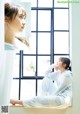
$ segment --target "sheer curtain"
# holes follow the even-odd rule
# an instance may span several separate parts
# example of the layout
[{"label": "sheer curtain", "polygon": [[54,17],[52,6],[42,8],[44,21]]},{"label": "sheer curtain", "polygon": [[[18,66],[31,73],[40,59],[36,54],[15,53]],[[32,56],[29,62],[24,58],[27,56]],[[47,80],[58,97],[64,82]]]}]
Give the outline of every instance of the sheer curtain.
[{"label": "sheer curtain", "polygon": [[10,94],[11,84],[12,80],[12,76],[13,72],[12,74],[13,70],[13,66],[14,56],[15,55],[14,51],[0,51],[0,105],[8,105],[9,104]]},{"label": "sheer curtain", "polygon": [[4,2],[7,0],[1,0],[0,5],[0,13],[1,11],[0,18],[0,105],[8,105],[10,97],[10,90],[11,86],[12,74],[13,68],[14,54],[15,56],[14,51],[4,51]]}]

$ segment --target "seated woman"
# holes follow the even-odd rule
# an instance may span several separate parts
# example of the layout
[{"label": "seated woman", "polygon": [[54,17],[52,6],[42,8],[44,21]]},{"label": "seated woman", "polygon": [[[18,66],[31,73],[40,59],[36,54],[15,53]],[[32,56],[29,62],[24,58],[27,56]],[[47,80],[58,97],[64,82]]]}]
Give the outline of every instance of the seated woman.
[{"label": "seated woman", "polygon": [[[46,107],[51,107],[55,106],[66,105],[71,106],[72,94],[72,72],[69,70],[70,60],[69,58],[61,57],[60,57],[57,63],[55,64],[57,65],[51,64],[53,65],[50,65],[49,69],[46,71],[45,76],[43,80],[42,85],[41,96],[36,96],[30,99],[28,99],[24,101],[19,100],[15,100],[11,99],[10,102],[11,104],[16,105],[14,104],[19,104],[24,106],[35,107],[41,106]],[[54,68],[56,71],[53,72],[52,69]]]}]

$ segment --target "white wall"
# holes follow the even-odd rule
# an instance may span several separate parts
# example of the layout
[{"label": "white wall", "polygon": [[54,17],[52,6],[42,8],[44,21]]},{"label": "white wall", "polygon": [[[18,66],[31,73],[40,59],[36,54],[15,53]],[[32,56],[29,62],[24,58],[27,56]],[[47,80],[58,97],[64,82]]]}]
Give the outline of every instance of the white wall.
[{"label": "white wall", "polygon": [[80,4],[72,4],[72,15],[71,13],[72,19],[72,69],[74,77],[73,82],[73,110],[72,114],[80,114],[80,46],[79,48],[80,44]]}]

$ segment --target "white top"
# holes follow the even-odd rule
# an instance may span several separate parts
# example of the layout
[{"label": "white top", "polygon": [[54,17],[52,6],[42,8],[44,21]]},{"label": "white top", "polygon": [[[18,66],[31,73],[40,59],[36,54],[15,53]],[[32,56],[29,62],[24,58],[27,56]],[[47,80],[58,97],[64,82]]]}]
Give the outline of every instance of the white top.
[{"label": "white top", "polygon": [[42,95],[48,94],[46,95],[55,96],[53,95],[58,96],[62,96],[66,99],[64,100],[68,100],[65,102],[69,102],[67,101],[71,102],[72,98],[72,72],[68,70],[65,71],[61,73],[60,71],[52,72],[53,67],[51,65],[48,70],[47,70],[45,74],[45,78],[43,79],[42,88]]},{"label": "white top", "polygon": [[37,107],[41,106],[46,107],[60,106],[61,105],[66,106],[64,105],[69,106],[71,106],[72,94],[72,72],[68,70],[67,70],[63,72],[62,73],[58,71],[54,72],[52,72],[52,68],[54,67],[50,66],[48,70],[46,71],[45,76],[42,82],[41,95],[42,96],[36,96],[30,99],[28,99],[24,101],[23,100],[23,104],[24,106]]},{"label": "white top", "polygon": [[9,43],[5,43],[5,45],[4,49],[7,50],[15,50],[16,48],[16,46]]}]

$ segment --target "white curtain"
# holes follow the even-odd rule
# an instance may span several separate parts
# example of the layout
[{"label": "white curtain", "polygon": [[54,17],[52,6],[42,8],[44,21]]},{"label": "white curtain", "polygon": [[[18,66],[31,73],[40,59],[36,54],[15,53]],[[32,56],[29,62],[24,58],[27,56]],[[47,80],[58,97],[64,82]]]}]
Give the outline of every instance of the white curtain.
[{"label": "white curtain", "polygon": [[[10,97],[10,90],[11,86],[12,74],[13,67],[14,53],[13,51],[4,51],[4,2],[7,1],[7,0],[1,0],[0,5],[0,13],[1,11],[0,18],[0,105],[8,105]],[[9,1],[11,0],[8,0]]]},{"label": "white curtain", "polygon": [[0,105],[8,105],[9,103],[10,97],[10,93],[12,78],[13,78],[12,76],[13,72],[12,74],[13,70],[13,66],[14,56],[15,55],[14,51],[0,51]]}]

